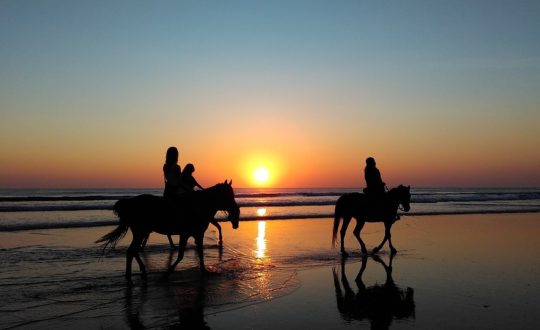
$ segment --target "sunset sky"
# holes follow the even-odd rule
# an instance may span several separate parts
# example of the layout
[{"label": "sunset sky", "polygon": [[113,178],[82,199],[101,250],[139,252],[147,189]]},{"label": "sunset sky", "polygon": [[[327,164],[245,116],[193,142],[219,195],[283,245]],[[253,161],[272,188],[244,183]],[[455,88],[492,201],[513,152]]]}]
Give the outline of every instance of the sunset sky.
[{"label": "sunset sky", "polygon": [[[0,5],[0,188],[41,187],[162,187],[162,167],[168,146],[178,146],[181,166],[193,162],[197,179],[204,187],[231,178],[235,187],[363,187],[364,158],[374,156],[386,184],[393,186],[401,183],[416,186],[540,186],[540,2],[536,1],[208,1],[58,1],[1,0]],[[269,179],[258,184],[253,177],[256,169],[266,168]]]}]

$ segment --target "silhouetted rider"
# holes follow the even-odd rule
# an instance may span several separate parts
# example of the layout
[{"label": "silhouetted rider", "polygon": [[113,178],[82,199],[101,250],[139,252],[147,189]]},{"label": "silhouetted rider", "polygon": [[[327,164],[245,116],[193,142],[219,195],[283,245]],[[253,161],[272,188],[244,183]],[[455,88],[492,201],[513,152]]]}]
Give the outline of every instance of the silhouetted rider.
[{"label": "silhouetted rider", "polygon": [[164,181],[165,181],[164,197],[168,198],[176,196],[180,193],[185,192],[182,184],[181,169],[178,163],[179,153],[177,147],[169,147],[166,153],[166,160],[163,166]]},{"label": "silhouetted rider", "polygon": [[378,169],[377,170],[375,159],[372,157],[368,157],[366,160],[366,165],[364,170],[364,174],[367,187],[363,189],[365,193],[371,195],[384,195],[385,191],[385,184],[382,180],[381,175]]},{"label": "silhouetted rider", "polygon": [[204,189],[196,180],[193,175],[193,173],[195,170],[194,164],[188,163],[183,170],[181,175],[183,184],[187,190],[188,191],[194,191],[196,186],[202,190]]},{"label": "silhouetted rider", "polygon": [[[179,212],[179,207],[177,204],[177,197],[186,191],[186,190],[182,182],[182,173],[180,165],[178,163],[179,153],[177,147],[169,147],[166,152],[165,164],[163,166],[163,171],[165,186],[163,196],[167,203],[177,212]],[[167,235],[171,248],[175,247],[171,236],[170,234]],[[148,239],[148,235],[143,243],[143,247],[145,246]]]}]

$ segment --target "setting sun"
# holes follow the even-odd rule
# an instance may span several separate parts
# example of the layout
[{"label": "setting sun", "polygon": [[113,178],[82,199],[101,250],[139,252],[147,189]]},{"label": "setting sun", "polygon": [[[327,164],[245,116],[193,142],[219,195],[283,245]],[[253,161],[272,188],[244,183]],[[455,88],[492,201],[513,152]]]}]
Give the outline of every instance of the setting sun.
[{"label": "setting sun", "polygon": [[253,174],[254,179],[256,183],[261,185],[267,183],[270,177],[269,171],[266,168],[262,167],[261,168],[257,168]]},{"label": "setting sun", "polygon": [[249,187],[266,188],[279,186],[282,182],[283,177],[286,175],[286,170],[281,156],[274,152],[266,150],[257,150],[259,151],[247,153],[241,157],[238,163],[239,165],[237,169],[239,178],[238,182],[238,186]]}]

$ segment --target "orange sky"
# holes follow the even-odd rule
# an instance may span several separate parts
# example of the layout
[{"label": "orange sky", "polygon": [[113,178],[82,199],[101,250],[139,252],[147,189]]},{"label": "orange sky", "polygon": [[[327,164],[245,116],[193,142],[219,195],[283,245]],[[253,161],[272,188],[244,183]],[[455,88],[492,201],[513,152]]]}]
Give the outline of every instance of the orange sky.
[{"label": "orange sky", "polygon": [[[9,148],[4,148],[1,156],[2,172],[0,177],[3,187],[161,187],[163,178],[161,170],[166,148],[173,144],[180,149],[180,166],[190,162],[196,166],[195,176],[204,187],[231,178],[236,187],[254,187],[253,173],[257,167],[266,167],[270,173],[269,187],[363,187],[363,174],[364,158],[374,156],[385,180],[390,187],[401,183],[417,186],[540,186],[540,158],[534,142],[534,123],[520,134],[500,135],[497,130],[475,133],[474,129],[464,130],[465,124],[461,123],[461,133],[453,138],[451,133],[434,129],[422,131],[422,125],[416,125],[414,129],[394,128],[383,132],[363,131],[361,124],[355,132],[350,124],[345,131],[340,130],[340,121],[321,123],[307,119],[261,113],[230,117],[203,130],[195,121],[194,128],[186,128],[189,132],[174,132],[173,123],[163,124],[172,133],[164,134],[149,128],[134,134],[128,134],[130,124],[115,135],[93,127],[81,128],[77,134],[64,138],[53,129],[30,130],[21,136],[13,129],[14,140]],[[512,127],[507,121],[506,128],[517,132],[521,127]]]}]

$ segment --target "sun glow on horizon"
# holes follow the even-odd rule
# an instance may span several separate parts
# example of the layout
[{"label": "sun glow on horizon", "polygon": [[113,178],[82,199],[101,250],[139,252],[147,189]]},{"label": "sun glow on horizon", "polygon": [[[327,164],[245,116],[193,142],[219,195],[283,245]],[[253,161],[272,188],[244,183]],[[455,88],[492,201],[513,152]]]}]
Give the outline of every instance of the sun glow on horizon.
[{"label": "sun glow on horizon", "polygon": [[268,183],[270,176],[270,174],[267,168],[265,167],[259,167],[254,171],[253,176],[254,181],[259,185],[264,185]]},{"label": "sun glow on horizon", "polygon": [[263,188],[275,187],[275,186],[280,184],[285,174],[284,163],[281,156],[274,152],[262,150],[245,155],[243,158],[238,169],[239,173],[242,178],[242,183],[250,187]]}]

